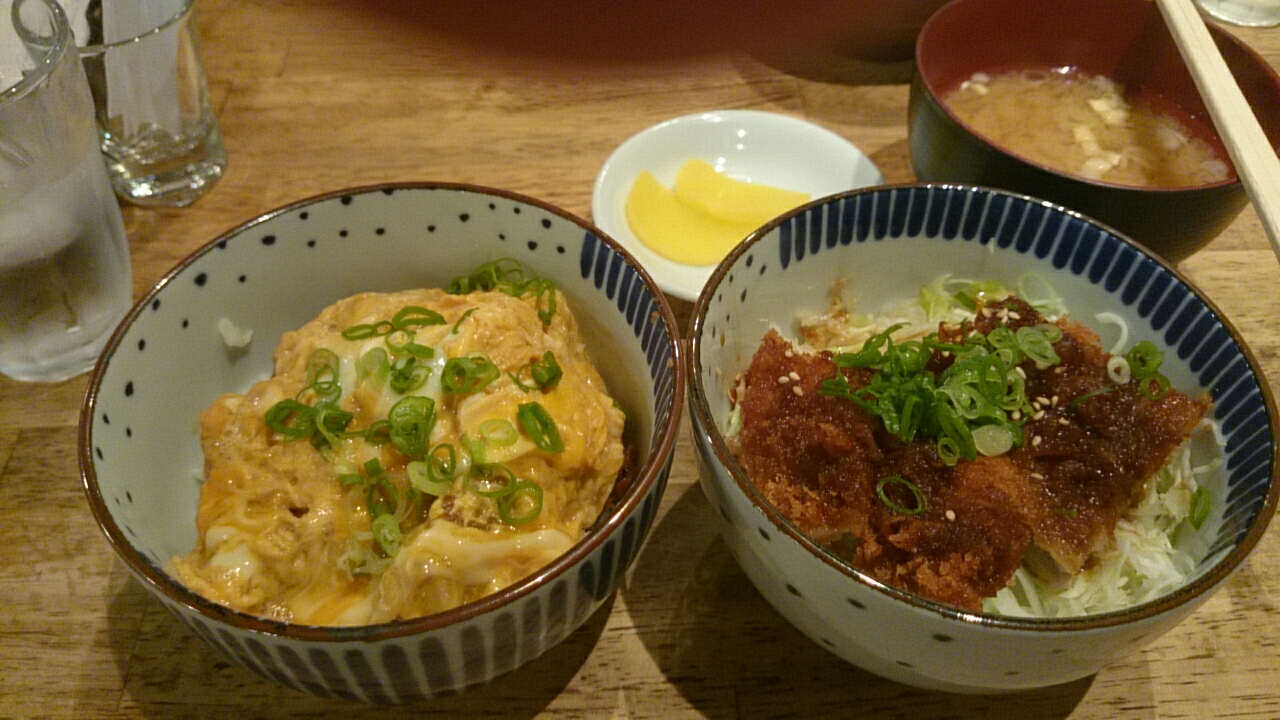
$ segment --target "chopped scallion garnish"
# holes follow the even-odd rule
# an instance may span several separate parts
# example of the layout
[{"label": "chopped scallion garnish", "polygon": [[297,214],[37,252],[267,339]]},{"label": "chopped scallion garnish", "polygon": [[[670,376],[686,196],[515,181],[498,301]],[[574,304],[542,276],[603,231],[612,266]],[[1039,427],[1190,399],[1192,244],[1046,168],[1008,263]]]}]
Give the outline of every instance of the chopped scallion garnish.
[{"label": "chopped scallion garnish", "polygon": [[409,457],[416,458],[423,456],[428,450],[431,431],[435,422],[435,405],[433,399],[417,396],[409,396],[398,401],[388,412],[389,432],[391,441],[400,452]]},{"label": "chopped scallion garnish", "polygon": [[507,523],[511,525],[518,525],[527,523],[537,518],[541,511],[543,504],[543,490],[538,484],[527,480],[517,480],[511,487],[510,491],[498,499],[498,508],[500,517]]},{"label": "chopped scallion garnish", "polygon": [[466,357],[451,358],[446,363],[442,373],[441,382],[442,390],[448,394],[463,394],[477,392],[499,377],[500,373],[497,367],[486,355],[474,355]]},{"label": "chopped scallion garnish", "polygon": [[554,453],[563,452],[564,446],[556,424],[554,420],[542,405],[536,402],[532,402],[519,405],[517,409],[517,418],[528,437],[541,450]]},{"label": "chopped scallion garnish", "polygon": [[[876,493],[880,500],[894,513],[911,516],[922,514],[928,510],[928,504],[927,499],[922,490],[912,482],[898,475],[893,475],[881,479],[876,486]],[[886,490],[886,486],[902,486],[911,492],[914,500],[914,507],[908,507],[898,504],[889,497]]]}]

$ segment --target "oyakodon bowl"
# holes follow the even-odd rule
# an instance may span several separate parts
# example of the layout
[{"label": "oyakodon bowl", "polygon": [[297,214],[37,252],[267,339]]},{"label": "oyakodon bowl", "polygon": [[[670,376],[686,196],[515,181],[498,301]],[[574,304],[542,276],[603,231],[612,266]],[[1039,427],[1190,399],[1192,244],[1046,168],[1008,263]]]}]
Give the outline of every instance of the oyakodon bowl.
[{"label": "oyakodon bowl", "polygon": [[[1176,271],[1134,243],[1078,215],[1024,196],[970,187],[915,185],[850,192],[802,207],[754,233],[720,265],[694,306],[690,349],[690,408],[696,444],[702,458],[702,488],[716,511],[726,543],[755,586],[782,615],[822,647],[867,670],[896,681],[934,690],[983,693],[1049,686],[1084,677],[1151,642],[1204,602],[1243,561],[1264,533],[1278,499],[1275,404],[1256,362],[1223,315]],[[1131,342],[1150,340],[1166,353],[1161,369],[1175,386],[1193,395],[1207,390],[1226,439],[1224,476],[1208,483],[1213,510],[1194,538],[1201,557],[1189,583],[1154,601],[1117,612],[1067,619],[1026,619],[968,612],[883,584],[838,559],[804,535],[757,491],[725,441],[730,386],[748,364],[771,326],[794,338],[797,313],[827,310],[833,282],[846,281],[844,297],[857,301],[856,313],[870,313],[917,296],[919,289],[942,275],[999,281],[1009,288],[1026,272],[1038,273],[1058,288],[1072,316],[1089,325],[1099,312],[1114,312],[1128,323]]]},{"label": "oyakodon bowl", "polygon": [[[1037,163],[997,145],[960,121],[943,102],[945,95],[978,72],[990,74],[1022,69],[1068,68],[1113,79],[1125,87],[1127,97],[1141,90],[1179,107],[1210,131],[1214,126],[1155,3],[1145,0],[954,0],[931,17],[917,38],[916,74],[911,86],[908,115],[910,152],[915,176],[919,181],[971,184],[1005,189],[1055,202],[1112,226],[1174,264],[1190,256],[1220,234],[1250,201],[1239,179],[1181,188],[1141,188],[1085,179]],[[1230,34],[1210,24],[1210,32],[1272,145],[1280,148],[1280,79],[1264,59]]]},{"label": "oyakodon bowl", "polygon": [[[678,329],[662,294],[631,257],[587,223],[546,203],[500,191],[452,184],[400,184],[343,191],[289,205],[232,230],[187,257],[135,306],[110,341],[93,375],[80,420],[80,465],[90,506],[107,538],[134,576],[179,620],[220,652],[261,675],[310,693],[374,702],[402,702],[426,698],[489,680],[538,656],[577,628],[614,590],[647,536],[666,483],[681,412],[684,377]],[[571,304],[589,354],[628,417],[625,439],[637,457],[629,488],[569,551],[533,575],[487,597],[440,614],[378,625],[340,628],[293,625],[242,613],[206,600],[177,582],[165,569],[169,559],[194,549],[202,464],[198,417],[221,393],[242,391],[272,374],[272,354],[282,333],[301,327],[332,302],[359,292],[439,287],[487,262],[510,257],[555,283]],[[244,351],[227,347],[216,326],[222,317],[254,333]]]}]

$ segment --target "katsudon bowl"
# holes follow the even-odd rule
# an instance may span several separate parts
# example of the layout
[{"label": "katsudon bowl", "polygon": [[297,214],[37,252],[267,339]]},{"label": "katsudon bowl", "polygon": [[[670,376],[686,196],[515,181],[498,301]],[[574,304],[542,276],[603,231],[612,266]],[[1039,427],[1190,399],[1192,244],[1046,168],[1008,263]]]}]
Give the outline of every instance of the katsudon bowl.
[{"label": "katsudon bowl", "polygon": [[[265,677],[317,695],[380,703],[415,701],[481,683],[534,659],[582,624],[612,593],[646,540],[667,480],[681,414],[685,374],[677,326],[663,295],[632,257],[588,223],[549,204],[503,191],[454,184],[400,184],[355,189],[316,197],[269,212],[217,238],[185,258],[137,303],[111,339],[93,374],[80,421],[80,465],[90,506],[110,544],[136,579],[176,618],[220,653]],[[444,287],[454,278],[500,258],[513,258],[557,286],[572,307],[588,353],[627,418],[623,439],[635,462],[593,526],[569,550],[537,572],[486,597],[438,614],[368,626],[322,627],[279,622],[230,609],[191,592],[170,573],[170,559],[190,553],[197,543],[196,518],[203,472],[199,414],[223,393],[244,391],[273,373],[272,355],[283,333],[299,328],[333,302],[359,292]]]},{"label": "katsudon bowl", "polygon": [[[964,186],[910,185],[849,192],[805,205],[757,230],[720,264],[695,305],[690,338],[690,408],[703,488],[726,543],[754,585],[778,612],[823,648],[864,669],[899,682],[939,691],[985,693],[1050,686],[1090,675],[1159,637],[1207,600],[1245,560],[1263,534],[1276,505],[1276,409],[1269,389],[1248,347],[1212,302],[1167,264],[1137,244],[1077,214],[1029,197]],[[1179,540],[1195,563],[1183,585],[1149,601],[1101,614],[1059,618],[1019,617],[964,610],[883,583],[852,566],[805,534],[766,499],[749,478],[730,443],[731,393],[770,328],[795,339],[797,314],[826,311],[836,282],[856,313],[874,313],[917,297],[921,288],[943,275],[1015,285],[1020,277],[1037,276],[1058,290],[1072,318],[1098,330],[1105,348],[1118,341],[1116,327],[1095,320],[1107,312],[1125,321],[1131,343],[1147,339],[1165,353],[1161,373],[1191,397],[1207,392],[1224,441],[1220,471],[1204,476],[1211,508],[1200,527]]]}]

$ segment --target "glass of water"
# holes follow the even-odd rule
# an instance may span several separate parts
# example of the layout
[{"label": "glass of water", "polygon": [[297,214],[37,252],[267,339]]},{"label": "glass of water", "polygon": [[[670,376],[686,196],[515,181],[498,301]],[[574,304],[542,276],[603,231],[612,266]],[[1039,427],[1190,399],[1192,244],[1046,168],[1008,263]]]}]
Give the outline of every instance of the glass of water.
[{"label": "glass of water", "polygon": [[65,14],[53,0],[0,0],[0,373],[19,380],[60,381],[88,370],[130,305],[132,285],[129,253],[119,208],[102,161],[93,114],[93,103]]},{"label": "glass of water", "polygon": [[[219,128],[209,102],[192,0],[105,0],[70,5],[85,5],[86,37],[80,38],[80,52],[92,91],[103,151],[115,191],[123,199],[137,205],[183,207],[193,202],[217,182],[226,167],[226,154]],[[82,18],[73,16],[78,25]]]},{"label": "glass of water", "polygon": [[1280,25],[1280,0],[1196,0],[1197,5],[1208,15],[1218,20],[1235,25],[1257,27],[1271,27]]}]

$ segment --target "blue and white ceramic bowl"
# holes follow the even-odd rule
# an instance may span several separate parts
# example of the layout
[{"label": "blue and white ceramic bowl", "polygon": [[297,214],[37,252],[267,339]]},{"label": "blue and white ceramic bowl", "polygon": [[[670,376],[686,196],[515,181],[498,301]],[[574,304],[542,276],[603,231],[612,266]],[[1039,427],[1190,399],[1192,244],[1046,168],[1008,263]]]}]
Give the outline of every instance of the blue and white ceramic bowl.
[{"label": "blue and white ceramic bowl", "polygon": [[[450,184],[413,184],[366,188],[321,196],[271,212],[223,235],[186,258],[135,306],[111,339],[94,372],[80,421],[80,464],[90,505],[108,540],[134,575],[179,620],[222,653],[266,677],[314,694],[375,702],[413,701],[489,680],[538,656],[577,628],[613,591],[646,539],[666,483],[679,424],[684,387],[684,367],[675,320],[660,291],[641,267],[612,241],[580,219],[542,202],[500,191]],[[637,473],[627,492],[571,550],[537,574],[488,597],[441,614],[374,626],[329,629],[280,623],[234,611],[193,594],[164,571],[168,559],[194,549],[202,459],[197,415],[223,392],[241,392],[272,373],[272,353],[282,333],[305,324],[330,303],[358,292],[441,286],[483,263],[505,257],[515,258],[557,284],[571,302],[589,350],[615,398],[628,411],[628,441],[637,453]],[[255,334],[245,351],[229,351],[215,325],[224,317]]]},{"label": "blue and white ceramic bowl", "polygon": [[[1261,537],[1275,509],[1280,486],[1277,482],[1276,408],[1263,376],[1238,334],[1214,306],[1172,268],[1126,238],[1060,207],[1022,196],[969,187],[917,185],[845,193],[802,207],[756,232],[719,266],[695,306],[690,349],[690,398],[695,441],[703,462],[702,483],[729,547],[757,588],[782,615],[823,647],[858,666],[893,680],[931,689],[960,692],[1006,691],[1059,684],[1091,674],[1161,635],[1201,604],[1236,570]],[[1157,600],[1119,612],[1072,619],[1023,619],[965,612],[880,583],[845,564],[810,541],[758,494],[725,442],[724,427],[730,408],[727,394],[736,374],[745,369],[769,327],[791,329],[798,311],[827,309],[832,282],[847,279],[846,296],[859,299],[858,313],[915,297],[919,288],[945,273],[1012,284],[1030,270],[1041,274],[1058,288],[1073,316],[1086,322],[1102,311],[1117,313],[1129,324],[1131,341],[1150,340],[1166,352],[1162,371],[1184,392],[1209,391],[1226,440],[1224,477],[1208,484],[1214,510],[1199,532],[1205,556],[1188,585]]]}]

